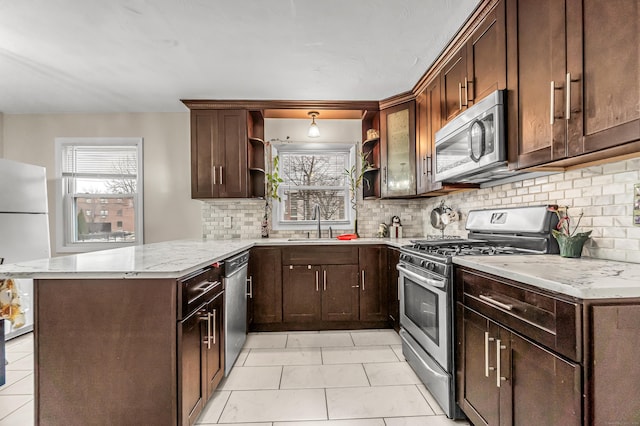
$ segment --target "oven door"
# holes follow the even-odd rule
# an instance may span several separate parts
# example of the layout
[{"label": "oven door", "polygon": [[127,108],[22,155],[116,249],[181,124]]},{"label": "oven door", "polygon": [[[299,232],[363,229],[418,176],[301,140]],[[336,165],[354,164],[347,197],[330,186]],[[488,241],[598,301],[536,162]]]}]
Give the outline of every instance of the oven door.
[{"label": "oven door", "polygon": [[451,362],[449,358],[452,333],[450,321],[450,307],[448,303],[447,290],[449,286],[447,278],[432,276],[428,272],[418,270],[410,265],[400,263],[397,267],[399,274],[400,306],[400,324],[445,371],[450,372]]}]

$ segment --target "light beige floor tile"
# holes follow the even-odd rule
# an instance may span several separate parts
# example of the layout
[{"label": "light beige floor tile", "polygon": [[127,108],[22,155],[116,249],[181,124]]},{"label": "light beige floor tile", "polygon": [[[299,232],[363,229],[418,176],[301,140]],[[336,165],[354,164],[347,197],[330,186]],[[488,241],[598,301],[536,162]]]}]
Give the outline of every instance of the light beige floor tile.
[{"label": "light beige floor tile", "polygon": [[371,386],[404,385],[417,384],[421,384],[420,380],[411,368],[406,362],[399,362],[395,363],[372,363],[364,364],[365,371],[370,382]]},{"label": "light beige floor tile", "polygon": [[368,418],[405,416],[434,415],[433,411],[415,386],[382,386],[380,387],[356,388],[332,388],[326,390],[329,419]]},{"label": "light beige floor tile", "polygon": [[6,342],[5,346],[8,351],[33,352],[34,347],[34,343],[33,332],[17,337]]},{"label": "light beige floor tile", "polygon": [[417,385],[418,390],[420,391],[436,415],[444,415],[445,413],[444,412],[438,403],[428,390],[425,385],[421,384]]},{"label": "light beige floor tile", "polygon": [[322,360],[323,364],[336,364],[359,363],[386,362],[399,362],[393,351],[389,346],[380,346],[376,347],[372,346],[367,346],[365,347],[339,348],[322,348]]},{"label": "light beige floor tile", "polygon": [[386,345],[396,345],[401,344],[401,340],[399,335],[393,330],[383,330],[381,331],[375,331],[356,333],[352,333],[352,337],[354,342],[356,346]]},{"label": "light beige floor tile", "polygon": [[33,354],[21,354],[22,356],[16,359],[15,357],[16,353],[11,354],[7,354],[7,361],[9,362],[6,366],[6,370],[13,370],[34,371],[34,358]]},{"label": "light beige floor tile", "polygon": [[342,426],[385,426],[384,420],[380,418],[376,419],[366,419],[344,420],[330,420],[320,421],[298,422],[274,422],[273,426]]},{"label": "light beige floor tile", "polygon": [[243,365],[248,366],[296,365],[309,365],[322,363],[321,352],[321,348],[316,348],[294,349],[252,349]]},{"label": "light beige floor tile", "polygon": [[437,416],[426,416],[410,417],[388,418],[384,419],[386,426],[462,426],[470,424],[463,421],[456,421],[449,419],[443,415],[439,415]]},{"label": "light beige floor tile", "polygon": [[8,387],[13,384],[23,379],[28,376],[34,374],[30,371],[24,370],[6,370],[5,383],[3,386],[0,386],[0,392]]},{"label": "light beige floor tile", "polygon": [[253,423],[216,423],[216,426],[271,426],[274,424],[271,422],[265,422],[255,423],[251,422]]},{"label": "light beige floor tile", "polygon": [[219,387],[220,390],[257,390],[278,389],[279,386],[283,367],[279,366],[240,367],[236,366],[231,371],[229,376],[223,380]]},{"label": "light beige floor tile", "polygon": [[34,375],[30,373],[25,377],[10,385],[0,387],[0,395],[23,395],[34,396]]},{"label": "light beige floor tile", "polygon": [[213,396],[208,402],[203,411],[200,415],[195,424],[216,424],[231,394],[231,391],[216,391]]},{"label": "light beige floor tile", "polygon": [[248,334],[245,344],[243,348],[245,349],[262,348],[285,348],[286,346],[288,334]]},{"label": "light beige floor tile", "polygon": [[31,426],[35,424],[34,405],[34,401],[32,400],[16,409],[12,413],[5,417],[0,420],[0,426]]},{"label": "light beige floor tile", "polygon": [[238,355],[238,357],[234,365],[235,366],[244,366],[244,362],[245,362],[248,355],[250,351],[250,349],[242,349]]},{"label": "light beige floor tile", "polygon": [[323,365],[301,366],[284,366],[280,389],[326,388],[335,387],[345,387],[368,386],[369,384],[367,377],[361,364],[342,364],[338,365]]},{"label": "light beige floor tile", "polygon": [[391,345],[391,347],[394,352],[400,361],[404,361],[406,360],[404,355],[402,351],[402,345]]},{"label": "light beige floor tile", "polygon": [[33,395],[0,395],[0,419],[2,419],[15,411],[24,405],[33,400]]},{"label": "light beige floor tile", "polygon": [[327,419],[324,389],[306,389],[305,390],[245,391],[233,391],[221,415],[220,422],[224,423],[278,421],[289,421],[322,420]]},{"label": "light beige floor tile", "polygon": [[287,348],[320,347],[350,347],[354,346],[350,333],[318,333],[316,334],[290,334],[287,342]]}]

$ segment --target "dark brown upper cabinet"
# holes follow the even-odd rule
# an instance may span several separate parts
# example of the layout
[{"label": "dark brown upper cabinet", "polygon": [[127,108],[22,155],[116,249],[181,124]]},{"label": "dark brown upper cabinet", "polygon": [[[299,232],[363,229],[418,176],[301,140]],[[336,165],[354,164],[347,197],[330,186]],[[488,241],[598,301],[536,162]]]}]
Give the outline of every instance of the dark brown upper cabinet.
[{"label": "dark brown upper cabinet", "polygon": [[416,97],[416,173],[417,195],[424,194],[442,189],[442,182],[433,182],[433,167],[435,147],[435,132],[441,127],[442,119],[440,97],[440,79],[435,79],[428,84],[425,90]]},{"label": "dark brown upper cabinet", "polygon": [[193,109],[191,113],[191,154],[192,198],[245,198],[253,196],[264,197],[264,156],[263,127],[261,114],[244,110]]},{"label": "dark brown upper cabinet", "polygon": [[544,164],[612,147],[640,139],[640,26],[639,3],[632,1],[576,0],[556,1],[508,0],[507,9],[508,59],[508,124],[510,161],[513,167],[522,168]]},{"label": "dark brown upper cabinet", "polygon": [[413,100],[380,111],[380,122],[381,184],[381,195],[383,198],[416,196],[416,166],[415,133],[416,129],[415,122],[415,102]]},{"label": "dark brown upper cabinet", "polygon": [[472,31],[469,37],[453,55],[445,63],[440,74],[441,86],[441,96],[443,125],[464,110],[496,90],[506,88],[506,41],[505,8],[504,1],[499,1]]}]

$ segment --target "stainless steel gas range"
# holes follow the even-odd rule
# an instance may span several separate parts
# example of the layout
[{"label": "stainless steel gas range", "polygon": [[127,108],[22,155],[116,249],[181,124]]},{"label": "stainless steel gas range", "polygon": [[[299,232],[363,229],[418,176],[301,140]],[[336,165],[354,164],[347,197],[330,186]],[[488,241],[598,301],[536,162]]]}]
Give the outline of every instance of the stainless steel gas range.
[{"label": "stainless steel gas range", "polygon": [[539,254],[558,252],[557,244],[550,231],[557,225],[557,216],[546,206],[538,206],[470,211],[465,226],[469,232],[468,239],[414,240],[412,245],[402,247],[399,265],[400,321],[404,356],[450,419],[464,417],[455,401],[454,358],[455,327],[453,289],[454,285],[453,260],[454,256],[480,255]]}]

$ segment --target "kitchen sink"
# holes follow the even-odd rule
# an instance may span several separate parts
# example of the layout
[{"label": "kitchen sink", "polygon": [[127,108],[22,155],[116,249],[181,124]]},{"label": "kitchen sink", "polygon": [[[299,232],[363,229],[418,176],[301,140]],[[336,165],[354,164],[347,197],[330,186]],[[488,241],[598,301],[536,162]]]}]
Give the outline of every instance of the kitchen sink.
[{"label": "kitchen sink", "polygon": [[309,242],[326,241],[330,241],[333,239],[325,238],[289,238],[288,241],[295,242],[300,242],[304,241]]}]

